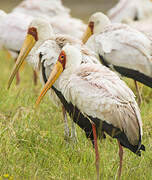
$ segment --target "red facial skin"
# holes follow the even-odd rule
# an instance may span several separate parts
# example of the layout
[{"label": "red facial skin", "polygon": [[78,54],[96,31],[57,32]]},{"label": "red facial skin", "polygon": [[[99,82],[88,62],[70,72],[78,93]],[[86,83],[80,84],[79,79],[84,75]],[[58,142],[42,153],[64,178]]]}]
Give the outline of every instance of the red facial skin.
[{"label": "red facial skin", "polygon": [[26,34],[29,34],[33,36],[36,41],[38,41],[38,36],[37,29],[35,27],[31,27],[28,29],[28,33]]},{"label": "red facial skin", "polygon": [[62,64],[63,68],[64,69],[65,69],[66,59],[66,55],[64,51],[61,51],[60,55],[59,56],[58,61]]},{"label": "red facial skin", "polygon": [[91,30],[92,35],[93,34],[94,24],[95,23],[91,21],[90,23],[89,21],[89,26]]}]

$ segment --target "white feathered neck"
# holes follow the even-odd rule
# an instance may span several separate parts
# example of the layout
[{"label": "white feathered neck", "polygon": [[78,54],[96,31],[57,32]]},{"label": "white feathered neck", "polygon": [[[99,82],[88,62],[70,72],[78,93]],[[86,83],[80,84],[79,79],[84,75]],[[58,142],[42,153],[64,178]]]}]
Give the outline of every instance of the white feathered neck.
[{"label": "white feathered neck", "polygon": [[65,69],[66,71],[70,71],[72,72],[81,64],[82,60],[82,56],[81,51],[77,48],[68,44],[64,46],[62,50],[65,52],[66,56],[66,60]]}]

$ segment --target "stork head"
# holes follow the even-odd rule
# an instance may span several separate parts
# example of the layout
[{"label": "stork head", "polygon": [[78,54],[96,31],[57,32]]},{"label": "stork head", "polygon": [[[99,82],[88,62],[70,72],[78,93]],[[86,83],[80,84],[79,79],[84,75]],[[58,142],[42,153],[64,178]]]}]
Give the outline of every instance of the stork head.
[{"label": "stork head", "polygon": [[62,50],[54,67],[48,79],[48,80],[43,89],[41,92],[41,93],[36,102],[36,105],[38,105],[47,92],[53,85],[55,82],[66,68],[66,71],[68,68],[71,72],[71,68],[73,70],[75,68],[80,65],[82,57],[81,52],[75,47],[67,44]]},{"label": "stork head", "polygon": [[33,19],[28,28],[26,37],[21,48],[20,53],[18,57],[15,65],[11,73],[8,84],[8,90],[10,86],[15,76],[15,75],[28,55],[32,49],[36,44],[37,43],[49,38],[50,38],[53,33],[53,30],[51,26],[47,20],[45,19],[39,18],[35,18],[37,19]]},{"label": "stork head", "polygon": [[89,21],[87,29],[84,34],[82,39],[83,43],[86,43],[90,36],[94,34],[98,34],[102,32],[105,27],[106,26],[110,24],[111,24],[111,23],[108,17],[102,13],[100,12],[96,12],[98,13],[94,13],[89,19]]},{"label": "stork head", "polygon": [[[47,17],[40,17],[33,19],[29,26],[27,34],[30,34],[30,31],[33,31],[34,28],[34,34],[37,34],[37,40],[45,40],[49,38],[54,34],[53,31],[52,26],[50,24],[48,19],[45,18]],[[34,36],[33,36],[34,38],[36,37]]]}]

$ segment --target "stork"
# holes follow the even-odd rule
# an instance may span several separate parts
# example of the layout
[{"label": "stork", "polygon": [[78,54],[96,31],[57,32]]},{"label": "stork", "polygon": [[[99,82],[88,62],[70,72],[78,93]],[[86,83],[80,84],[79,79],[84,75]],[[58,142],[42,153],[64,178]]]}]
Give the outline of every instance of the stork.
[{"label": "stork", "polygon": [[[78,43],[79,45],[80,41],[75,39],[70,36],[64,35],[55,35],[49,21],[47,19],[38,17],[40,18],[37,18],[33,19],[28,28],[27,34],[21,49],[17,60],[9,79],[8,88],[9,89],[15,75],[19,69],[25,59],[30,64],[35,68],[33,69],[38,69],[39,67],[39,61],[40,59],[44,59],[49,57],[51,59],[57,58],[59,54],[61,49],[67,42],[73,44]],[[65,125],[65,137],[69,139],[69,132],[66,113],[64,109],[64,107],[62,107]],[[50,94],[53,101],[57,106],[61,106],[60,100],[55,95],[51,90]],[[76,141],[76,135],[75,126],[73,122],[72,126],[71,137],[73,137],[73,140]],[[35,53],[40,49],[38,48],[42,49],[41,54]],[[43,84],[45,83],[45,79],[41,78]],[[51,53],[47,53],[50,52],[51,50]]]},{"label": "stork", "polygon": [[[52,89],[56,94],[73,120],[78,123],[84,123],[84,129],[85,125],[85,122],[89,121],[92,125],[94,139],[93,143],[95,147],[96,159],[97,180],[100,177],[99,172],[99,158],[97,142],[97,136],[105,132],[112,137],[118,139],[119,148],[120,164],[118,173],[118,177],[120,178],[122,169],[123,151],[122,146],[127,148],[139,156],[141,155],[141,150],[145,150],[145,146],[141,144],[142,136],[142,124],[141,120],[140,111],[136,102],[135,97],[133,93],[121,79],[113,72],[106,67],[99,63],[95,64],[92,60],[91,62],[92,56],[90,56],[90,61],[84,62],[83,57],[83,53],[76,47],[68,44],[63,47],[61,52],[56,63],[53,68],[49,76],[46,75],[47,81],[41,93],[36,102],[36,105],[38,105],[48,90],[52,88]],[[88,128],[88,123],[87,123],[85,128]]]},{"label": "stork", "polygon": [[132,20],[138,21],[139,20],[143,20],[148,18],[152,16],[152,4],[151,0],[119,0],[119,2],[111,9],[107,12],[108,17],[109,17],[112,22],[121,22],[125,20],[125,21]]},{"label": "stork", "polygon": [[[134,79],[136,85],[136,81],[140,82],[147,86],[152,88],[152,60],[151,62],[152,43],[151,39],[144,34],[132,28],[127,25],[119,23],[111,23],[108,17],[102,13],[99,12],[92,15],[89,20],[89,24],[87,29],[83,37],[83,42],[91,49],[96,52],[96,54],[100,57],[100,61],[106,66],[114,70],[123,76]],[[139,104],[141,101],[141,96],[138,90],[137,85],[136,87],[139,98]]]}]

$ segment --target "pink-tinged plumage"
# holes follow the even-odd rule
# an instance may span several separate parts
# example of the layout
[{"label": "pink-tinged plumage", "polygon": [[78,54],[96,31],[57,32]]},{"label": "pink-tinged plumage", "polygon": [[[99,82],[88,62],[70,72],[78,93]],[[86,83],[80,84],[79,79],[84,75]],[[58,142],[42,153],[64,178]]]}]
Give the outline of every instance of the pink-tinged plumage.
[{"label": "pink-tinged plumage", "polygon": [[[27,28],[29,24],[32,20],[33,18],[30,16],[22,13],[14,12],[16,13],[11,13],[4,16],[0,21],[0,42],[9,50],[16,51],[17,53],[20,49],[23,43],[27,30]],[[16,54],[16,58],[18,55],[19,54]]]},{"label": "pink-tinged plumage", "polygon": [[[144,146],[141,144],[142,134],[142,125],[140,111],[138,106],[135,100],[135,97],[133,93],[121,79],[113,72],[99,63],[97,59],[92,54],[88,55],[87,61],[83,61],[85,56],[82,50],[75,46],[67,45],[63,47],[60,55],[59,56],[58,61],[54,67],[53,72],[53,76],[48,74],[47,77],[48,80],[37,101],[37,105],[45,94],[47,89],[52,87],[53,86],[52,90],[56,93],[61,102],[64,106],[66,110],[74,121],[74,122],[79,123],[79,125],[86,133],[89,128],[89,123],[85,120],[89,120],[92,125],[93,130],[94,138],[93,144],[95,145],[96,153],[96,161],[97,175],[99,179],[99,171],[98,152],[96,140],[96,134],[95,130],[97,130],[97,135],[100,136],[105,132],[113,138],[117,138],[119,146],[120,163],[119,174],[119,178],[121,174],[122,162],[122,146],[126,147],[136,154],[140,156],[141,154],[140,150],[145,150]],[[65,53],[65,66],[62,71],[58,79],[52,84],[54,75],[55,69],[59,64],[61,55],[63,56]],[[47,61],[45,69],[51,69],[50,72],[52,71],[51,65],[47,66]],[[92,132],[89,131],[91,136]],[[89,138],[93,141],[92,137]],[[49,83],[52,85],[50,87]],[[94,57],[96,60],[95,62]]]},{"label": "pink-tinged plumage", "polygon": [[152,23],[151,23],[152,21],[152,17],[149,17],[149,18],[138,21],[130,21],[130,20],[123,22],[127,24],[131,27],[143,33],[152,41]]},{"label": "pink-tinged plumage", "polygon": [[140,20],[145,19],[152,16],[152,2],[149,0],[119,0],[119,2],[111,9],[107,13],[112,22],[123,22],[121,21],[129,19],[132,20]]},{"label": "pink-tinged plumage", "polygon": [[13,12],[18,12],[26,14],[33,16],[43,16],[44,14],[49,16],[50,17],[58,16],[58,15],[62,16],[69,17],[70,9],[69,9],[63,5],[61,0],[25,0],[21,2],[17,7],[13,9]]},{"label": "pink-tinged plumage", "polygon": [[118,128],[126,133],[129,140],[132,144],[137,144],[139,137],[142,133],[141,127],[142,127],[140,112],[136,102],[135,97],[133,93],[127,86],[115,73],[111,71],[107,68],[101,65],[97,65],[90,63],[81,65],[74,70],[70,76],[66,71],[63,77],[67,80],[60,80],[60,86],[62,86],[61,90],[66,98],[68,102],[72,102],[72,104],[76,105],[81,111],[83,113],[94,118],[98,118]]}]

